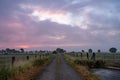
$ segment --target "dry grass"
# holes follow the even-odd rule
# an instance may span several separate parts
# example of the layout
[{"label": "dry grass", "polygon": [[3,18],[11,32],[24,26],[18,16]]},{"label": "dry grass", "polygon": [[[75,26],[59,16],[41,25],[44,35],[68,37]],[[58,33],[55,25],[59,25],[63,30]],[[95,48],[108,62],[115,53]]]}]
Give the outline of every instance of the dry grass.
[{"label": "dry grass", "polygon": [[45,64],[38,67],[36,66],[31,68],[27,71],[24,73],[18,73],[14,74],[14,75],[11,80],[34,80],[34,79],[37,75],[38,73],[42,72],[47,65],[50,64],[50,61],[47,61],[44,63]]},{"label": "dry grass", "polygon": [[83,80],[100,80],[97,76],[89,71],[87,67],[83,66],[80,66],[76,65],[72,67],[85,79]]},{"label": "dry grass", "polygon": [[65,58],[69,65],[73,67],[73,69],[77,71],[83,78],[85,80],[100,80],[94,73],[90,72],[88,67],[86,66],[78,65],[74,63],[75,58],[68,55],[65,55]]}]

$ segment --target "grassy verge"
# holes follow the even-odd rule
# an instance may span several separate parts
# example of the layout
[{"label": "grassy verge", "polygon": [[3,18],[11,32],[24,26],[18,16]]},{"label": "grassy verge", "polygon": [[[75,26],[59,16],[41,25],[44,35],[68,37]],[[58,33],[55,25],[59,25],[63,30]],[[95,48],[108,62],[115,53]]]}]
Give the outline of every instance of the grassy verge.
[{"label": "grassy verge", "polygon": [[69,56],[67,56],[65,55],[64,57],[68,64],[73,67],[73,69],[77,71],[83,78],[83,80],[100,80],[95,74],[89,71],[89,67],[85,65],[79,65],[75,63],[73,58]]},{"label": "grassy verge", "polygon": [[15,67],[11,68],[5,67],[0,68],[0,80],[34,80],[34,79],[38,73],[42,71],[42,69],[43,71],[45,67],[49,64],[50,64],[54,57],[52,56],[47,57],[42,59],[39,59],[39,58],[29,63],[24,65],[24,66]]}]

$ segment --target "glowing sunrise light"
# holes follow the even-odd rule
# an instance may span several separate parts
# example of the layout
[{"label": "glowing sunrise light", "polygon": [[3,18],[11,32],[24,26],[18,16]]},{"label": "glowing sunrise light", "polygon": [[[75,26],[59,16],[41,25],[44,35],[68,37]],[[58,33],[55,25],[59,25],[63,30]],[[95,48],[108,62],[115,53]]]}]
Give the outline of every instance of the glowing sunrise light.
[{"label": "glowing sunrise light", "polygon": [[20,48],[29,48],[31,46],[27,45],[20,45],[16,47]]},{"label": "glowing sunrise light", "polygon": [[32,16],[37,17],[39,21],[49,20],[53,22],[56,22],[60,24],[64,24],[68,25],[71,24],[70,14],[71,15],[70,13],[58,12],[45,11],[41,10],[34,10],[32,14]]}]

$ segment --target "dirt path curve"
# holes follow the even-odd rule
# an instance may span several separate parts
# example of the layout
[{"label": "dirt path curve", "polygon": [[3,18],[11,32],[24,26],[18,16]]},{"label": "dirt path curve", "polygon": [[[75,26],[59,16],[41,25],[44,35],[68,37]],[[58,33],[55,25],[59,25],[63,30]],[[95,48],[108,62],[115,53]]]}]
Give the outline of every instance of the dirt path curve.
[{"label": "dirt path curve", "polygon": [[63,58],[60,54],[58,54],[56,59],[46,68],[42,75],[37,78],[36,80],[82,80],[79,74],[73,70],[70,66],[66,64]]}]

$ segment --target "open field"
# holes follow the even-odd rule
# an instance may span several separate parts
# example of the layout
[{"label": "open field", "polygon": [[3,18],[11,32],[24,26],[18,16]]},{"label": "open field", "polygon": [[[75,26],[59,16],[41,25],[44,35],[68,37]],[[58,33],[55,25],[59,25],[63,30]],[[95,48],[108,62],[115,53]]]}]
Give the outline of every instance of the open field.
[{"label": "open field", "polygon": [[[106,64],[110,65],[119,66],[120,68],[120,53],[95,53],[95,60],[102,60],[106,62]],[[87,58],[87,53],[81,53],[83,54],[79,53],[73,53],[75,54],[71,53],[73,54],[69,53],[68,54],[75,57],[75,59],[82,60],[92,60],[93,53],[88,53],[88,57]]]},{"label": "open field", "polygon": [[45,54],[47,55],[43,54],[11,54],[3,55],[5,54],[0,54],[0,80],[29,80],[33,78],[41,71],[46,67],[44,66],[46,66],[50,63],[54,56],[55,55],[51,55]]},{"label": "open field", "polygon": [[[0,54],[0,64],[1,72],[0,74],[3,74],[2,70],[3,68],[3,71],[6,71],[5,73],[6,75],[2,77],[8,76],[6,77],[8,77],[14,74],[14,78],[13,76],[12,80],[27,80],[31,79],[36,76],[37,78],[38,76],[37,80],[42,80],[42,78],[48,80],[44,77],[47,76],[51,78],[51,79],[56,78],[57,78],[56,76],[60,77],[62,80],[61,75],[67,75],[62,78],[65,79],[66,79],[68,74],[70,76],[71,74],[66,73],[72,71],[74,72],[73,70],[71,71],[71,69],[64,69],[67,67],[71,68],[70,67],[70,66],[65,63],[63,57],[63,55],[65,55],[65,59],[67,59],[66,61],[70,64],[73,69],[78,72],[81,79],[90,80],[99,80],[99,78],[94,74],[89,71],[90,67],[86,65],[90,63],[92,66],[96,67],[96,62],[99,61],[100,61],[100,65],[98,62],[97,66],[102,67],[102,62],[105,62],[105,66],[108,65],[106,66],[118,67],[119,69],[120,65],[120,54],[118,53],[95,53],[95,59],[92,59],[93,55],[93,53],[85,54],[87,53],[82,53],[82,56],[81,53],[67,53],[55,54],[51,54],[45,55],[44,53],[42,54],[6,54]],[[46,68],[44,67],[48,65],[44,65],[43,63],[52,65],[49,68],[49,65],[47,70],[51,71],[51,72],[49,72],[43,71],[43,77],[41,74],[42,70]],[[52,64],[50,64],[50,60],[49,62],[50,56],[56,56],[56,58]],[[50,73],[55,75],[52,76],[54,77],[51,77],[47,74]],[[67,72],[65,73],[60,71],[59,69],[63,70],[63,71],[67,70]],[[6,69],[4,70],[4,66],[8,68],[8,70]],[[17,77],[19,74],[21,78],[17,78]],[[53,70],[55,72],[53,73],[52,70]],[[78,64],[75,62],[79,62]],[[7,79],[3,79],[1,80],[5,80]],[[13,71],[8,71],[10,70],[12,70]],[[76,73],[75,73],[75,74],[79,75]],[[40,75],[39,73],[40,71]],[[60,67],[57,67],[58,66]]]}]

